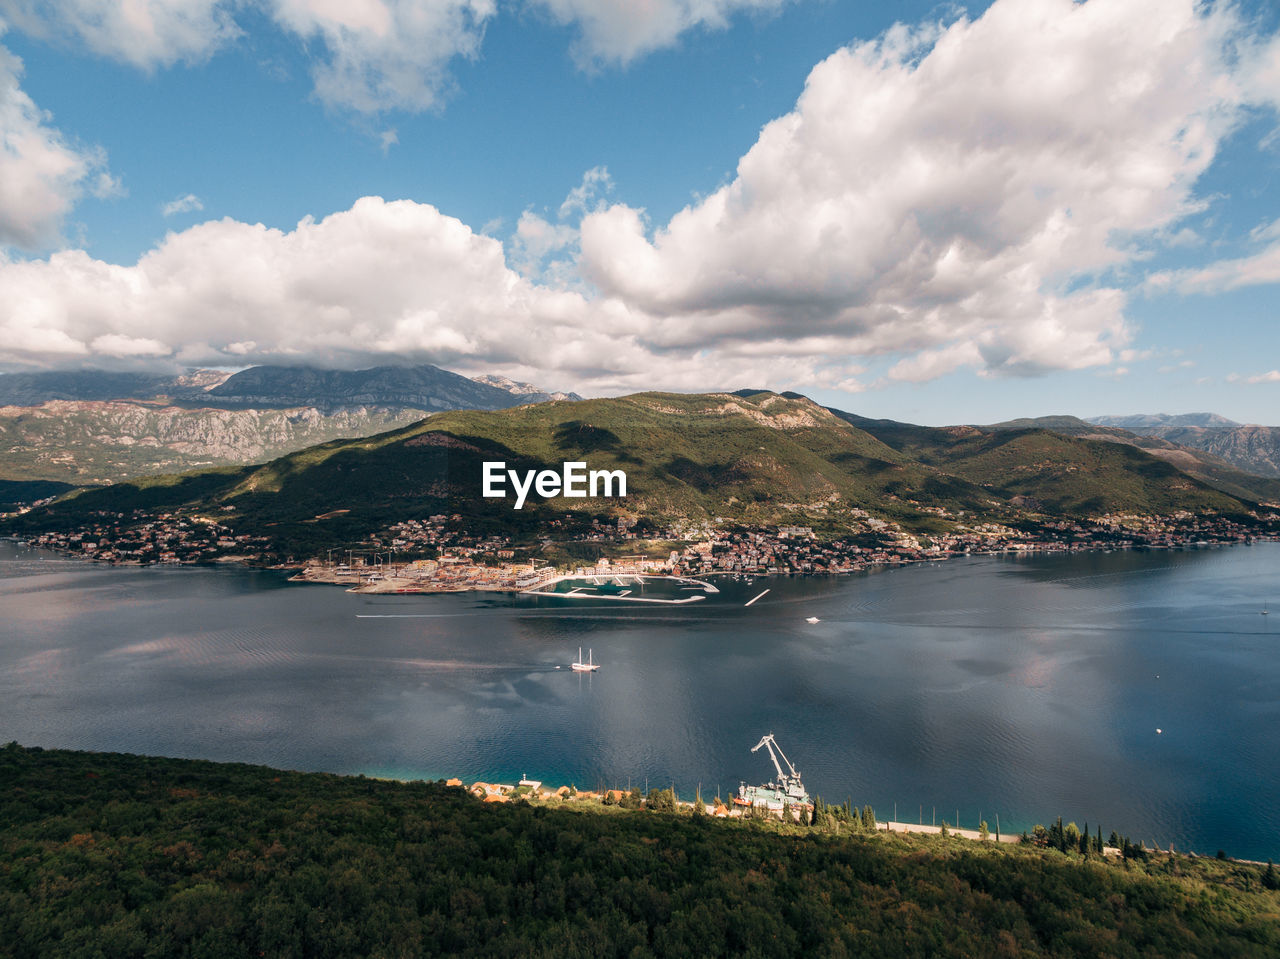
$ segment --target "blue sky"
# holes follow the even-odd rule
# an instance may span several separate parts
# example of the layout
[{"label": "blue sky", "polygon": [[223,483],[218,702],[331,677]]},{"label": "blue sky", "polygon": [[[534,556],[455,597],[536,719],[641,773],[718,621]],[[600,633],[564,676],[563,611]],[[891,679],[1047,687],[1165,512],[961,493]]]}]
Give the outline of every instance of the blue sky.
[{"label": "blue sky", "polygon": [[861,414],[930,423],[983,422],[1024,415],[1213,410],[1240,421],[1280,423],[1280,42],[1272,3],[1198,5],[1182,0],[1000,0],[992,4],[867,3],[832,0],[348,0],[149,0],[142,2],[0,0],[0,369],[233,367],[273,362],[359,367],[389,362],[431,362],[469,374],[493,372],[590,395],[753,386],[795,390]]}]

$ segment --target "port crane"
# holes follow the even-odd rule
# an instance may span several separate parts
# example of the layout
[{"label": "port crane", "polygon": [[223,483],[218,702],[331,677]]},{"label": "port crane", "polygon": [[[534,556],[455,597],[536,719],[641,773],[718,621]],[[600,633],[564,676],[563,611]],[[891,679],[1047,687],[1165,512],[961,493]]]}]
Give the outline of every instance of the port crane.
[{"label": "port crane", "polygon": [[[777,783],[769,785],[788,798],[801,802],[808,802],[808,797],[798,772],[790,762],[776,742],[773,733],[768,733],[750,751],[757,752],[762,746],[766,748],[777,772]],[[788,771],[784,771],[782,763],[786,764]],[[781,756],[782,764],[778,761]]]}]

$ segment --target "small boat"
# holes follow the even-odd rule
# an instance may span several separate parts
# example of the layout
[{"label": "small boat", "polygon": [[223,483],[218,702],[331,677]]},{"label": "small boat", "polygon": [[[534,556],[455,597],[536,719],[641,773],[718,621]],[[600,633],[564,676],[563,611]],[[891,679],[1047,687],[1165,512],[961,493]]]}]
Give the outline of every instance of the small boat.
[{"label": "small boat", "polygon": [[805,621],[810,624],[816,624],[822,621],[819,618],[814,616],[809,616]]},{"label": "small boat", "polygon": [[594,664],[592,658],[592,651],[589,649],[589,655],[586,662],[582,662],[581,651],[580,647],[577,661],[571,664],[571,669],[575,671],[596,671],[601,667],[597,664]]}]

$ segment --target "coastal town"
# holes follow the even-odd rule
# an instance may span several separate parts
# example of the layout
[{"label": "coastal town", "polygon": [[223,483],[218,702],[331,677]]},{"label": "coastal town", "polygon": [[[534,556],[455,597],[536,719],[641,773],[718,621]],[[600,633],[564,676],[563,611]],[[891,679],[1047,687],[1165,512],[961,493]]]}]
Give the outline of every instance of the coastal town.
[{"label": "coastal town", "polygon": [[[294,569],[298,581],[330,583],[365,592],[528,591],[565,574],[619,574],[701,576],[716,574],[783,575],[839,575],[871,568],[941,560],[953,556],[1010,552],[1072,552],[1103,549],[1178,549],[1267,539],[1266,528],[1217,515],[1198,516],[1184,512],[1170,516],[1108,515],[1081,520],[1049,520],[1022,527],[991,522],[963,523],[964,516],[942,516],[952,529],[922,535],[856,509],[847,535],[821,535],[810,526],[782,525],[754,528],[723,518],[652,526],[628,517],[586,519],[570,514],[548,523],[536,543],[515,543],[510,535],[469,533],[462,515],[439,514],[397,522],[359,542],[312,557],[280,556],[267,536],[237,533],[233,517],[184,512],[101,513],[73,529],[47,531],[25,537],[27,543],[105,563],[138,565],[235,563]],[[1280,517],[1273,514],[1258,519],[1273,525]]]}]

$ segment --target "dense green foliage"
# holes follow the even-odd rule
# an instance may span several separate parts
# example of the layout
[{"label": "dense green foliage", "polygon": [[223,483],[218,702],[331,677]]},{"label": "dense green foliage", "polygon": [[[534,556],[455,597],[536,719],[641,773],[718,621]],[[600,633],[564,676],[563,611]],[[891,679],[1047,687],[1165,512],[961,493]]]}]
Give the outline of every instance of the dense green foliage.
[{"label": "dense green foliage", "polygon": [[23,481],[0,480],[0,512],[15,509],[22,505],[46,498],[61,495],[74,488],[71,484],[41,480]]},{"label": "dense green foliage", "polygon": [[[604,956],[688,955],[779,956],[1273,956],[1280,952],[1280,895],[1264,887],[1264,867],[1206,859],[1170,858],[1121,862],[1038,848],[750,821],[742,824],[678,812],[630,813],[588,802],[482,804],[459,789],[194,761],[25,749],[13,744],[0,750],[0,954],[15,956],[398,956],[403,955]],[[832,818],[863,818],[851,808]]]}]

